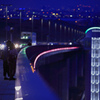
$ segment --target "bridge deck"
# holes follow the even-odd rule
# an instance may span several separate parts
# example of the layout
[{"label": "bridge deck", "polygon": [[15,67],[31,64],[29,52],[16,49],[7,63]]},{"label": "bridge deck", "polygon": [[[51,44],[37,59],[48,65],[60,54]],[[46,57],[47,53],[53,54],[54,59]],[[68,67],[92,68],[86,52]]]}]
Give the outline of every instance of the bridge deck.
[{"label": "bridge deck", "polygon": [[32,99],[36,100],[40,100],[42,98],[44,100],[60,100],[57,96],[55,92],[53,90],[42,77],[41,74],[40,75],[38,71],[36,71],[33,73],[31,69],[30,62],[27,57],[26,54],[25,49],[23,49],[23,51],[22,49],[18,55],[17,61],[16,72],[16,77],[17,79],[15,81],[3,80],[3,63],[1,59],[0,62],[0,70],[1,68],[0,73],[0,100],[23,100],[21,99],[26,100],[34,100]]},{"label": "bridge deck", "polygon": [[31,67],[29,63],[30,63],[26,56],[25,52],[24,51],[23,49],[19,54],[18,56],[17,63],[16,75],[17,79],[15,83],[15,87],[18,88],[20,87],[20,90],[19,88],[18,92],[16,88],[16,93],[15,97],[16,99],[19,98],[23,98],[25,100],[32,100],[32,99],[36,100],[40,100],[42,98],[44,100],[59,100],[56,95],[50,88],[42,78],[39,74],[38,72],[34,72],[34,73],[32,72]]}]

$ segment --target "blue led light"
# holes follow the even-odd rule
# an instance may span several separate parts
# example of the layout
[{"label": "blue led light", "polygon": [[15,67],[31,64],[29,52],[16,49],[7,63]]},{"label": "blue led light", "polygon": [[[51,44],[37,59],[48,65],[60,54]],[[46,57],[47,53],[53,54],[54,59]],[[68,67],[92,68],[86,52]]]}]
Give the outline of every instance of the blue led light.
[{"label": "blue led light", "polygon": [[100,27],[90,27],[92,28],[88,28],[85,32],[86,35],[88,31],[95,29],[100,29]]}]

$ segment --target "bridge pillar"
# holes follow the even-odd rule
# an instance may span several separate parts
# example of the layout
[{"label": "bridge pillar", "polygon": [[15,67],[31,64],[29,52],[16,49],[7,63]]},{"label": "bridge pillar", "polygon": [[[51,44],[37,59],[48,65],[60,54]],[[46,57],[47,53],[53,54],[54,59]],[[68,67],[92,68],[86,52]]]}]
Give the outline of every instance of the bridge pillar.
[{"label": "bridge pillar", "polygon": [[[66,72],[64,72],[63,78],[64,80],[62,80],[67,82],[63,82],[62,86],[65,86],[63,87],[64,90],[63,91],[62,95],[63,95],[63,100],[69,100],[69,68],[70,68],[70,59],[69,58],[65,59],[65,68],[64,71],[66,71]],[[65,92],[65,91],[67,91]],[[66,89],[66,90],[65,90]],[[66,94],[65,94],[66,93]]]},{"label": "bridge pillar", "polygon": [[69,73],[69,100],[77,100],[78,93],[77,82],[77,63],[78,61],[77,56],[77,52],[73,52],[69,55],[71,56],[70,59]]},{"label": "bridge pillar", "polygon": [[70,59],[70,87],[77,87],[77,56],[78,55],[74,54],[73,55]]},{"label": "bridge pillar", "polygon": [[77,69],[78,73],[78,77],[83,77],[84,75],[84,64],[85,66],[84,59],[84,51],[82,50],[83,51],[79,51],[79,53],[77,55],[78,59],[77,57],[77,61],[78,71]]}]

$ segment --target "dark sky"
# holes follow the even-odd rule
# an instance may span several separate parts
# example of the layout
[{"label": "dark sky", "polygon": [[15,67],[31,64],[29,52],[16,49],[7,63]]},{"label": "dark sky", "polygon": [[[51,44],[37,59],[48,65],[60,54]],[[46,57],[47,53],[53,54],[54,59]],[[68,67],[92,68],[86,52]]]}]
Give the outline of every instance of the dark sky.
[{"label": "dark sky", "polygon": [[62,8],[62,7],[66,8],[70,8],[74,7],[79,4],[90,5],[95,6],[93,7],[98,6],[100,5],[100,0],[0,0],[0,4],[12,4],[14,8],[15,7],[19,7],[17,8],[21,7],[25,8],[23,7],[28,8],[39,8],[39,10],[42,6],[47,5],[54,8]]}]

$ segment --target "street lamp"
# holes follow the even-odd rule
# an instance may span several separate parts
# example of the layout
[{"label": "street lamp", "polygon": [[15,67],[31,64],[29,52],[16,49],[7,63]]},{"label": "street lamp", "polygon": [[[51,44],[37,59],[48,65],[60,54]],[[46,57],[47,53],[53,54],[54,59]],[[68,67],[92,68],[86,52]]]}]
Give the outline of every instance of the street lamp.
[{"label": "street lamp", "polygon": [[14,28],[12,26],[10,29],[10,40],[13,41],[13,39],[12,35]]},{"label": "street lamp", "polygon": [[50,32],[50,21],[48,22],[49,32],[47,36],[47,43],[48,43],[50,39],[49,40]]},{"label": "street lamp", "polygon": [[[10,4],[1,4],[2,7],[6,7],[6,29],[7,27],[7,14],[8,6],[13,6]],[[7,39],[7,28],[6,30],[6,41]]]},{"label": "street lamp", "polygon": [[70,31],[70,27],[68,27],[68,36],[69,42],[71,38]]},{"label": "street lamp", "polygon": [[21,21],[22,15],[22,11],[25,11],[25,8],[19,8],[19,10],[16,10],[20,12],[19,15],[20,13],[20,35],[21,33]]},{"label": "street lamp", "polygon": [[33,31],[33,21],[34,15],[32,15],[32,33]]},{"label": "street lamp", "polygon": [[43,33],[43,19],[41,19],[41,41],[44,39],[42,39],[43,37],[42,34],[43,35],[42,31]]},{"label": "street lamp", "polygon": [[79,31],[77,30],[77,40],[79,36],[78,32],[79,34]]},{"label": "street lamp", "polygon": [[60,25],[60,43],[61,41],[61,37],[62,29],[62,25]]},{"label": "street lamp", "polygon": [[73,36],[74,32],[73,34],[73,27],[71,30],[71,41],[75,40],[74,39],[74,34]]},{"label": "street lamp", "polygon": [[21,15],[22,15],[20,10],[20,35],[21,33]]},{"label": "street lamp", "polygon": [[64,26],[64,40],[66,43],[66,26]]},{"label": "street lamp", "polygon": [[56,32],[57,24],[55,22],[55,43],[56,41]]},{"label": "street lamp", "polygon": [[74,29],[74,35],[76,41],[76,29]]}]

